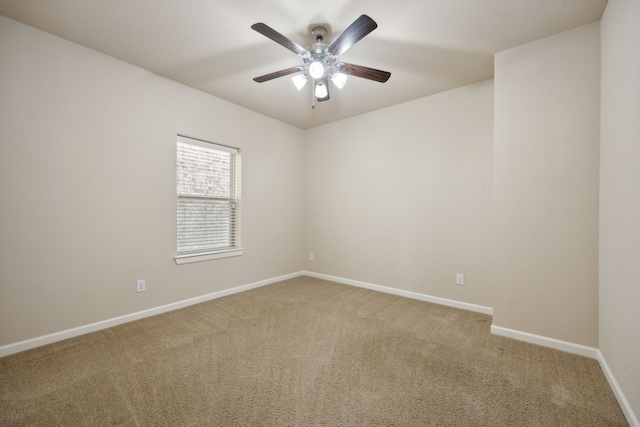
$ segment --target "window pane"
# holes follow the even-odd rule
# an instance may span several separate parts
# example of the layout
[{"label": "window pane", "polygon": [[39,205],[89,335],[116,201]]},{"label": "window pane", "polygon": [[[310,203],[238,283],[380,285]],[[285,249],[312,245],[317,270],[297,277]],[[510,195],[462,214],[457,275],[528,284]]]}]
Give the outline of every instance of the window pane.
[{"label": "window pane", "polygon": [[177,163],[178,170],[177,189],[179,194],[184,194],[228,198],[233,197],[231,185],[232,159],[235,155],[229,153],[178,142]]},{"label": "window pane", "polygon": [[229,248],[235,246],[234,235],[233,231],[235,227],[235,203],[231,201],[181,197],[178,200],[178,252],[187,252]]}]

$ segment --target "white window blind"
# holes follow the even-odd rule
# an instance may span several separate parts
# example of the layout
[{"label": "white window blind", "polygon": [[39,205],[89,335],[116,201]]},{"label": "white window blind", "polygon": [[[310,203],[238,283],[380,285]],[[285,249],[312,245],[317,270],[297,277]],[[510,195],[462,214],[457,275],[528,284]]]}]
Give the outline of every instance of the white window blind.
[{"label": "white window blind", "polygon": [[239,154],[237,149],[183,137],[178,135],[177,140],[177,249],[178,255],[204,253],[229,250],[237,248],[239,195],[238,183],[239,167]]}]

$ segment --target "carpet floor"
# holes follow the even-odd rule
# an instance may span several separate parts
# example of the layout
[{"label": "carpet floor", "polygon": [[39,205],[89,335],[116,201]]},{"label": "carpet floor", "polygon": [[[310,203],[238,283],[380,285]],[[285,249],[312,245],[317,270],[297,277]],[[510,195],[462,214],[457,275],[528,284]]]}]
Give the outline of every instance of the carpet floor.
[{"label": "carpet floor", "polygon": [[0,359],[0,426],[453,426],[627,426],[626,420],[596,360],[489,334],[490,316],[303,276],[34,349]]}]

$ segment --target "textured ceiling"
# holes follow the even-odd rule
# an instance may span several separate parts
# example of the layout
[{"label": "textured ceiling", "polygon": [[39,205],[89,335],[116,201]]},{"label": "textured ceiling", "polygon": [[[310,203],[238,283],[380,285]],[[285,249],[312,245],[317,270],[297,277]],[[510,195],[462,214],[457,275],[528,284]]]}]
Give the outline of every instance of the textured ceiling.
[{"label": "textured ceiling", "polygon": [[[493,55],[497,52],[599,20],[606,5],[606,0],[329,0],[321,1],[291,0],[0,0],[0,14],[77,43],[258,112],[301,128],[307,128],[404,102],[493,77]],[[391,78],[384,84],[351,76],[343,90],[332,89],[330,101],[322,103],[312,110],[310,84],[298,92],[288,76],[262,83],[253,82],[253,77],[301,64],[301,59],[290,51],[249,28],[253,23],[263,22],[302,46],[311,45],[310,27],[324,23],[329,29],[328,42],[336,37],[361,14],[367,14],[377,22],[378,28],[341,56],[339,60],[392,72]]]}]

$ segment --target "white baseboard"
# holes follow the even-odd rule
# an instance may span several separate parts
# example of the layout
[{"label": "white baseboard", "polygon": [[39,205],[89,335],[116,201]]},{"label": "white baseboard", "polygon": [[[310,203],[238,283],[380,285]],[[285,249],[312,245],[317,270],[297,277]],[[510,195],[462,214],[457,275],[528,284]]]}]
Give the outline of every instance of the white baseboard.
[{"label": "white baseboard", "polygon": [[38,347],[71,338],[105,329],[122,324],[171,311],[218,298],[264,286],[281,281],[301,276],[303,273],[297,272],[232,288],[172,303],[102,321],[34,338],[0,347],[0,357],[6,356]]},{"label": "white baseboard", "polygon": [[573,343],[524,332],[498,326],[491,324],[491,333],[497,335],[551,348],[594,359],[598,361],[611,388],[630,426],[635,427],[640,427],[640,424],[630,405],[620,387],[600,350],[595,348]]},{"label": "white baseboard", "polygon": [[492,324],[490,329],[492,334],[512,338],[517,340],[539,345],[594,359],[597,359],[598,349],[591,347],[551,338],[511,329],[498,326]]},{"label": "white baseboard", "polygon": [[456,308],[472,311],[484,314],[492,315],[493,311],[491,307],[482,306],[428,295],[379,285],[348,279],[307,271],[301,273],[308,276],[339,283],[368,289],[419,300]]},{"label": "white baseboard", "polygon": [[612,390],[628,422],[631,427],[640,427],[640,421],[634,413],[631,406],[626,398],[612,372],[600,350],[597,350],[597,359]]}]

